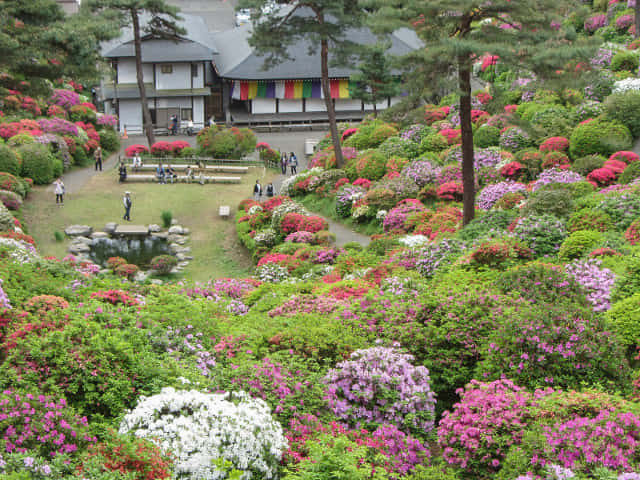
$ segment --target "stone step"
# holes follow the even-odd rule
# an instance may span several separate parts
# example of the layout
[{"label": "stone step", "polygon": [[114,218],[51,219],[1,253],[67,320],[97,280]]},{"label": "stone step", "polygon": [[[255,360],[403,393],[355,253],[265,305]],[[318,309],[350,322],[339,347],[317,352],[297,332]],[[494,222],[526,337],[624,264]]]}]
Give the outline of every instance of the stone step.
[{"label": "stone step", "polygon": [[148,225],[130,225],[118,225],[115,230],[114,235],[131,236],[143,236],[149,234],[149,229]]}]

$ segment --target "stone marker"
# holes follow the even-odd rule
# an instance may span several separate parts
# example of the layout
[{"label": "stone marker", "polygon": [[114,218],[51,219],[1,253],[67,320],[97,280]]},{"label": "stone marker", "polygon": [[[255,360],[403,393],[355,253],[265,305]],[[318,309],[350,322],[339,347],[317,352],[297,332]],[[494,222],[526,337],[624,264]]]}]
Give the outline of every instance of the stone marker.
[{"label": "stone marker", "polygon": [[169,228],[168,233],[171,235],[176,235],[174,234],[182,235],[183,231],[182,227],[179,225],[174,225]]},{"label": "stone marker", "polygon": [[87,237],[91,234],[93,230],[91,226],[83,225],[71,225],[65,229],[65,234],[70,237],[75,237],[80,236]]},{"label": "stone marker", "polygon": [[119,235],[124,236],[144,236],[149,234],[149,227],[146,225],[118,225],[113,234],[117,236]]},{"label": "stone marker", "polygon": [[159,225],[155,224],[150,224],[149,227],[148,226],[150,232],[155,233],[159,232],[161,231],[161,227]]},{"label": "stone marker", "polygon": [[118,224],[114,222],[110,222],[105,224],[104,231],[109,234],[113,234],[114,233],[118,225]]}]

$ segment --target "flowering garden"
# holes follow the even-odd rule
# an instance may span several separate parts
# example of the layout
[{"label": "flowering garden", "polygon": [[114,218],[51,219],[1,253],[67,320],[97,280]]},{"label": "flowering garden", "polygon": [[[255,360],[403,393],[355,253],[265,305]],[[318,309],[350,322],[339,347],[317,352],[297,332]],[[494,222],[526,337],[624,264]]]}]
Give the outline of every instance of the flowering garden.
[{"label": "flowering garden", "polygon": [[[26,99],[17,88],[4,96],[0,152],[13,152],[15,161],[0,164],[0,245],[0,477],[12,479],[267,479],[304,480],[359,479],[456,480],[640,480],[640,157],[631,150],[640,133],[640,84],[628,2],[596,2],[596,10],[572,14],[566,21],[582,33],[599,35],[609,42],[588,67],[594,78],[585,88],[554,91],[539,88],[533,75],[500,70],[499,57],[478,59],[476,74],[494,80],[489,89],[473,94],[477,217],[463,228],[460,133],[455,96],[407,113],[340,127],[346,166],[338,170],[329,140],[322,141],[307,170],[286,180],[279,195],[262,202],[242,200],[235,220],[238,238],[251,254],[257,268],[251,278],[219,278],[206,282],[137,283],[74,259],[43,257],[17,217],[26,191],[41,169],[29,170],[29,148],[45,149],[39,138],[53,134],[87,155],[110,127],[81,101],[73,86],[56,90],[49,103]],[[325,219],[310,209],[319,204],[332,216],[375,231],[367,247],[351,242],[338,247]],[[242,132],[222,133],[219,144],[242,147],[226,140]],[[213,142],[218,129],[204,133],[199,142]],[[61,151],[48,145],[47,154],[55,164]]]}]

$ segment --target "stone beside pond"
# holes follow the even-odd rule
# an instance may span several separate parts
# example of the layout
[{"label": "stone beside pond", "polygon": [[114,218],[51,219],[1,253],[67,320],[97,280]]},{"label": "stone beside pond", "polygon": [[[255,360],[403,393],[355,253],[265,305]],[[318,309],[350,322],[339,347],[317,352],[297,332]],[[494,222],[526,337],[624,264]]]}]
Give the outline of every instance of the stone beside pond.
[{"label": "stone beside pond", "polygon": [[[110,246],[121,245],[125,253],[130,247],[141,248],[157,245],[159,240],[165,241],[167,245],[165,254],[173,255],[179,263],[170,273],[179,274],[193,259],[190,247],[186,245],[189,239],[190,230],[174,223],[169,229],[164,230],[158,224],[140,225],[134,225],[128,224],[122,225],[112,222],[106,224],[102,230],[95,230],[89,225],[70,225],[65,230],[65,234],[71,239],[67,250],[81,261],[96,263],[92,255],[92,249],[109,242]],[[141,270],[136,277],[135,281],[144,281],[147,277],[155,272],[151,270],[145,271]],[[122,256],[126,258],[126,253],[116,254],[112,256]],[[97,264],[103,269],[103,265]]]}]

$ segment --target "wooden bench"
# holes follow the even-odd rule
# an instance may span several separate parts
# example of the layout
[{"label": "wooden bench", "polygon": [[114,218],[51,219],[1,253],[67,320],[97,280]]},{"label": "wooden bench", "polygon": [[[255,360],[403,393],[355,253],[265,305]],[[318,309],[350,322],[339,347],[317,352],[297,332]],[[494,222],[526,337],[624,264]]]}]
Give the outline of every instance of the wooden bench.
[{"label": "wooden bench", "polygon": [[[144,182],[149,183],[154,182],[158,183],[158,179],[156,175],[146,174],[132,174],[127,176],[125,183],[139,183]],[[241,183],[241,177],[229,176],[210,176],[206,175],[203,177],[204,183]],[[189,183],[198,184],[200,180],[199,174],[195,174],[190,180],[186,175],[179,175],[174,179],[174,183]],[[171,183],[168,178],[165,183],[169,184]]]},{"label": "wooden bench", "polygon": [[219,209],[219,216],[224,219],[228,219],[230,215],[230,207],[228,206],[220,206]]},{"label": "wooden bench", "polygon": [[[249,167],[245,166],[209,165],[205,167],[205,171],[209,172],[232,173],[240,174],[244,174],[248,173]],[[191,166],[193,171],[195,172],[199,171],[197,165],[177,164],[171,164],[172,168],[177,171],[181,171],[186,170],[187,166]],[[145,172],[150,171],[155,172],[157,165],[151,164],[143,165],[137,170]],[[136,174],[133,171],[132,174]]]}]

